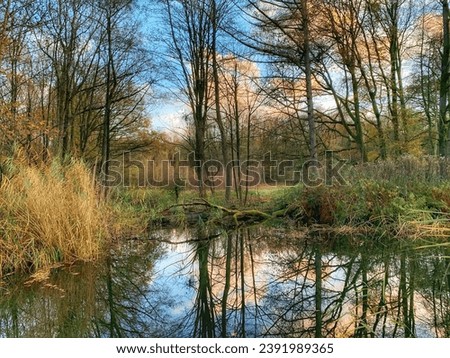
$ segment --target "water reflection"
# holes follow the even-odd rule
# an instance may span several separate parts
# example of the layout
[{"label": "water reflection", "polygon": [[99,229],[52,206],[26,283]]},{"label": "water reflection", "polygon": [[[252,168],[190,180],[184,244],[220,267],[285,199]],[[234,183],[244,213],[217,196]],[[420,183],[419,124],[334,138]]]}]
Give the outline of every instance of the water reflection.
[{"label": "water reflection", "polygon": [[346,238],[308,237],[304,234],[264,228],[243,229],[229,232],[201,228],[189,232],[163,231],[152,234],[150,240],[131,240],[113,250],[102,263],[84,264],[54,271],[49,281],[39,284],[25,285],[21,277],[10,277],[0,288],[0,336],[7,337],[316,337],[450,337],[450,251],[448,246],[419,249],[420,244],[383,239]]}]

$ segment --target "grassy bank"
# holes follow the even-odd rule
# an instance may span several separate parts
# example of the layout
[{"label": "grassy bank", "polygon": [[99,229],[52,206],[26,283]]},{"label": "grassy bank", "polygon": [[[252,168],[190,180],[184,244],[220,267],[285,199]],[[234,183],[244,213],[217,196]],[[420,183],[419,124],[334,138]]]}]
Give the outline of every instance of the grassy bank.
[{"label": "grassy bank", "polygon": [[352,226],[389,227],[416,223],[439,222],[445,224],[450,218],[449,183],[431,187],[419,187],[413,188],[400,187],[390,182],[369,180],[359,180],[350,186],[333,186],[307,187],[301,186],[289,190],[276,201],[275,206],[279,215],[287,217],[301,224],[326,224],[336,226]]},{"label": "grassy bank", "polygon": [[[41,270],[45,272],[56,264],[68,264],[78,261],[91,261],[108,252],[111,245],[115,239],[145,235],[151,221],[158,218],[162,209],[173,204],[176,200],[170,190],[127,188],[111,188],[105,198],[104,193],[98,184],[92,171],[79,161],[73,161],[69,164],[62,165],[56,160],[49,165],[31,166],[19,158],[14,158],[4,167],[0,185],[0,277],[15,272],[24,272],[33,273]],[[196,196],[195,192],[183,192],[181,200],[189,200]]]},{"label": "grassy bank", "polygon": [[273,205],[279,216],[283,216],[302,225],[319,224],[325,224],[335,227],[355,227],[376,228],[397,233],[401,232],[428,235],[439,235],[450,236],[450,194],[449,163],[436,158],[428,157],[422,158],[406,157],[388,161],[348,167],[341,173],[347,184],[343,185],[336,184],[311,187],[301,185],[285,190],[284,194],[274,200]]},{"label": "grassy bank", "polygon": [[220,206],[242,212],[240,224],[246,224],[245,218],[254,212],[267,214],[272,217],[268,225],[283,225],[306,226],[323,225],[338,229],[345,228],[356,228],[368,231],[378,229],[392,233],[434,235],[450,236],[450,182],[443,182],[432,184],[418,183],[402,185],[383,179],[374,179],[360,178],[347,185],[340,185],[311,187],[300,185],[293,187],[276,187],[252,190],[250,202],[244,207],[236,200],[226,204],[223,199],[223,193],[219,192],[206,198],[210,206],[201,205],[195,191],[187,191],[179,198],[178,205],[170,190],[152,189],[123,189],[115,193],[113,200],[118,206],[123,218],[132,218],[136,224],[120,225],[140,228],[141,232],[148,228],[157,228],[161,226],[182,226],[199,222],[233,226],[235,222],[226,217],[230,214],[219,209]]},{"label": "grassy bank", "polygon": [[37,168],[24,165],[9,168],[9,173],[3,177],[0,190],[0,274],[22,270],[31,272],[48,267],[58,262],[70,262],[78,260],[93,260],[101,254],[105,242],[109,239],[111,234],[109,230],[110,212],[99,199],[98,191],[90,171],[81,163],[75,162],[63,167],[56,162],[49,166]]},{"label": "grassy bank", "polygon": [[[396,234],[434,236],[450,236],[450,167],[448,162],[432,157],[417,158],[413,157],[404,157],[383,162],[344,167],[342,174],[345,184],[323,185],[313,187],[300,184],[293,187],[267,186],[251,189],[249,193],[249,203],[244,207],[234,198],[229,204],[223,201],[224,192],[219,190],[214,193],[209,193],[207,199],[210,203],[249,212],[256,209],[273,217],[272,224],[281,225],[288,223],[298,226],[325,225],[335,228],[357,228],[367,230],[380,230]],[[222,220],[225,214],[211,207],[190,207],[196,197],[196,193],[192,191],[183,192],[179,202],[189,204],[184,207],[180,206],[166,210],[175,204],[175,195],[169,190],[154,190],[138,189],[125,192],[134,207],[141,207],[154,226],[166,222],[165,218],[169,217],[172,224],[184,225],[193,214],[207,212],[208,215],[197,215],[202,220],[210,220],[215,223],[229,222]]]},{"label": "grassy bank", "polygon": [[195,190],[182,190],[177,197],[172,189],[138,188],[111,188],[105,201],[91,171],[81,163],[75,161],[63,167],[57,162],[47,166],[33,167],[23,164],[9,167],[0,184],[0,275],[21,270],[31,272],[50,267],[56,263],[68,263],[80,260],[94,260],[107,251],[113,239],[134,236],[144,236],[148,230],[167,225],[180,226],[202,222],[217,225],[233,226],[269,220],[269,225],[287,225],[303,226],[326,225],[334,229],[352,228],[428,236],[450,236],[450,180],[445,176],[438,176],[439,163],[408,159],[395,162],[386,162],[368,167],[351,167],[344,172],[348,184],[311,187],[300,184],[294,187],[270,186],[251,188],[248,203],[245,207],[235,198],[225,204],[223,191],[208,192],[208,205],[202,205]]}]

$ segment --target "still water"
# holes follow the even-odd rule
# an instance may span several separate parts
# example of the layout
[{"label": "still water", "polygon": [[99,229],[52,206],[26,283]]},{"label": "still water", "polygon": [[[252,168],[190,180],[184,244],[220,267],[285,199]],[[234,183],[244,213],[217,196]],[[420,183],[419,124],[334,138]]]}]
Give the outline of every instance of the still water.
[{"label": "still water", "polygon": [[169,230],[154,232],[146,239],[127,241],[117,246],[105,259],[95,263],[85,263],[53,270],[48,281],[28,284],[21,276],[12,276],[0,285],[0,337],[315,337],[450,337],[450,248],[448,244],[429,247],[426,242],[414,242],[385,238],[347,237],[333,238],[278,229],[253,228],[236,231],[202,230],[185,231]]}]

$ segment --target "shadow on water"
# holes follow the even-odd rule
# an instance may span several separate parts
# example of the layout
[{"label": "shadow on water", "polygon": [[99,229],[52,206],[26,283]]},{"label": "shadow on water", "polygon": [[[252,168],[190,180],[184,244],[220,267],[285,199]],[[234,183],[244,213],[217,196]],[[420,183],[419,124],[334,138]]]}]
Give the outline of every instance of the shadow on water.
[{"label": "shadow on water", "polygon": [[261,228],[222,231],[200,228],[193,231],[162,231],[152,234],[148,240],[130,240],[112,251],[103,262],[81,264],[53,271],[49,279],[42,283],[26,284],[23,278],[14,275],[0,285],[0,337],[450,337],[450,246],[419,248],[421,244],[384,239],[306,237],[303,233]]}]

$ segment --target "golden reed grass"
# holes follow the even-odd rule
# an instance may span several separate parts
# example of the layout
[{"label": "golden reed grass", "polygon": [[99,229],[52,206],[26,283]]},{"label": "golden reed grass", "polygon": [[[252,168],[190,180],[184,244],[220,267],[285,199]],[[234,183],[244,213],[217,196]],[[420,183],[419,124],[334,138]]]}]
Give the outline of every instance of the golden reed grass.
[{"label": "golden reed grass", "polygon": [[31,167],[23,165],[16,168],[15,173],[9,180],[4,178],[0,186],[0,276],[5,273],[19,270],[36,271],[50,266],[58,262],[72,262],[78,260],[92,260],[98,257],[101,252],[102,245],[108,237],[108,211],[105,205],[100,201],[92,175],[86,167],[80,162],[75,162],[63,167],[56,162],[49,166],[44,168]]}]

